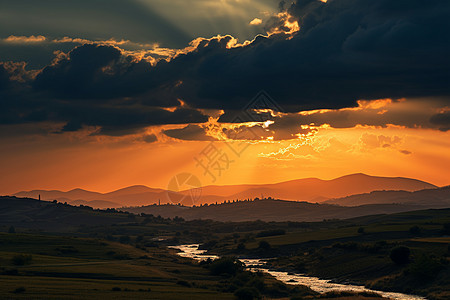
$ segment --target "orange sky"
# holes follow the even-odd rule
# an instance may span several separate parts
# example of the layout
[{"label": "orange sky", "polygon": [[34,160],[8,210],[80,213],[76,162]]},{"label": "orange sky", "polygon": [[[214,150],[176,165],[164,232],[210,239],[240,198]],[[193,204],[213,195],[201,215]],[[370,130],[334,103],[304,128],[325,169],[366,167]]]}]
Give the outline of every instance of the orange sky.
[{"label": "orange sky", "polygon": [[197,175],[203,185],[216,184],[269,183],[307,177],[315,177],[329,179],[348,174],[360,172],[380,176],[399,176],[416,178],[441,186],[450,184],[450,145],[449,132],[427,129],[408,129],[392,126],[385,128],[359,126],[355,128],[344,129],[320,128],[316,134],[308,139],[300,138],[295,140],[247,142],[249,146],[239,158],[222,142],[214,142],[214,147],[221,149],[232,161],[228,169],[222,171],[220,175],[213,171],[217,178],[215,182],[197,166],[194,158],[207,158],[200,153],[211,143],[203,141],[183,141],[170,138],[153,143],[146,143],[126,138],[76,138],[63,135],[31,136],[27,138],[10,138],[0,146],[0,162],[3,172],[0,188],[0,194],[10,194],[21,190],[42,189],[53,189],[68,190],[76,187],[104,192],[135,184],[142,184],[152,187],[166,188],[170,178],[181,172],[189,172]]}]

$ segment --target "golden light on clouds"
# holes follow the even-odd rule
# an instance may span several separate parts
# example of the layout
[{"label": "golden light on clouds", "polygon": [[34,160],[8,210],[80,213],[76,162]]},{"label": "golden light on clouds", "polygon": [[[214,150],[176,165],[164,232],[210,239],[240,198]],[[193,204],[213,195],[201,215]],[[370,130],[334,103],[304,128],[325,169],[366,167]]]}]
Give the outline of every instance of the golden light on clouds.
[{"label": "golden light on clouds", "polygon": [[254,18],[249,24],[255,26],[262,24],[262,20],[258,18]]},{"label": "golden light on clouds", "polygon": [[[437,185],[447,185],[450,166],[450,133],[430,128],[410,127],[399,125],[357,125],[363,121],[369,122],[373,116],[394,116],[401,119],[401,113],[425,113],[425,117],[448,109],[432,102],[408,100],[379,99],[371,101],[360,100],[357,107],[337,110],[317,110],[290,114],[261,110],[256,113],[266,113],[273,118],[260,122],[232,123],[219,123],[218,119],[225,111],[204,110],[211,115],[208,122],[201,124],[193,124],[204,136],[215,139],[214,145],[226,153],[231,142],[246,147],[241,156],[233,158],[233,162],[214,184],[268,183],[310,177],[329,179],[347,174],[363,172],[371,175],[412,177],[430,182]],[[0,162],[8,176],[0,184],[0,190],[9,193],[31,188],[68,189],[79,187],[101,191],[110,191],[127,185],[140,184],[164,188],[171,177],[180,172],[188,171],[198,176],[204,185],[213,183],[196,165],[194,159],[211,141],[203,140],[184,140],[164,134],[164,130],[185,128],[188,124],[151,126],[136,133],[122,136],[110,136],[98,135],[100,127],[86,127],[76,132],[40,135],[35,126],[26,138],[8,137],[0,147]],[[297,123],[296,116],[307,117],[323,117],[326,122],[322,124]],[[344,123],[349,127],[336,128],[332,125],[342,113],[345,120],[356,118],[356,125]],[[65,124],[42,124],[42,131],[56,132]],[[293,122],[283,127],[278,123],[293,116]],[[187,104],[181,100],[179,106],[183,107]],[[21,186],[25,182],[32,185]]]},{"label": "golden light on clouds", "polygon": [[38,43],[46,41],[46,37],[41,35],[35,36],[34,35],[28,36],[16,36],[12,35],[4,39],[5,42],[14,43]]}]

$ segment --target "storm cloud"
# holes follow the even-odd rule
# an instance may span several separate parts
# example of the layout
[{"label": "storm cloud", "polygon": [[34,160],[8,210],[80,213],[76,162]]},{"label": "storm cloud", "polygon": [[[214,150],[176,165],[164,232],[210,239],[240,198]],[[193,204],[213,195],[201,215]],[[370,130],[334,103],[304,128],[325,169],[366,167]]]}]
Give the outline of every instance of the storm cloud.
[{"label": "storm cloud", "polygon": [[[229,115],[245,106],[260,90],[264,89],[286,113],[317,109],[335,109],[357,107],[359,99],[442,97],[447,100],[450,95],[450,40],[449,1],[330,0],[326,3],[314,0],[299,0],[286,9],[281,22],[297,22],[301,29],[293,34],[280,32],[265,36],[258,36],[249,44],[239,45],[232,36],[220,36],[209,39],[198,39],[186,50],[168,60],[160,60],[156,65],[111,45],[89,44],[78,46],[66,54],[62,54],[51,64],[42,69],[37,76],[31,76],[11,93],[11,74],[0,65],[0,91],[3,97],[1,106],[12,113],[1,123],[44,121],[55,121],[67,123],[61,131],[74,131],[86,126],[101,126],[101,134],[126,134],[154,124],[184,124],[205,122],[209,119],[199,109],[226,110],[221,122],[232,119]],[[327,115],[339,127],[347,127],[358,122],[346,117],[346,111],[336,111]],[[423,123],[438,125],[441,130],[448,130],[448,116],[445,113],[424,119]],[[318,115],[305,117],[291,117],[320,124],[331,123]],[[384,122],[395,117],[393,113],[383,115],[372,123]],[[274,119],[269,113],[262,113],[269,119]],[[408,118],[415,125],[421,122]],[[275,123],[272,127],[283,125]],[[190,127],[185,132],[196,128]]]}]

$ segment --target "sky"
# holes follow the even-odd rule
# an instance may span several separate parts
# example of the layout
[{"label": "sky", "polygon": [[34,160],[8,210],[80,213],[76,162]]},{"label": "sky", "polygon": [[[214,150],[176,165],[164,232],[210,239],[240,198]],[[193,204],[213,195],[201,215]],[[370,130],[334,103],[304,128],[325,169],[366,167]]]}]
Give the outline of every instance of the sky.
[{"label": "sky", "polygon": [[173,177],[182,173],[194,174],[203,185],[217,184],[270,183],[308,177],[330,179],[353,173],[364,173],[378,176],[411,177],[442,186],[450,184],[450,22],[450,5],[447,1],[329,0],[274,1],[270,0],[96,0],[62,1],[0,0],[0,167],[0,194],[11,194],[22,190],[47,189],[69,190],[79,188],[105,192],[136,184],[165,188]]}]

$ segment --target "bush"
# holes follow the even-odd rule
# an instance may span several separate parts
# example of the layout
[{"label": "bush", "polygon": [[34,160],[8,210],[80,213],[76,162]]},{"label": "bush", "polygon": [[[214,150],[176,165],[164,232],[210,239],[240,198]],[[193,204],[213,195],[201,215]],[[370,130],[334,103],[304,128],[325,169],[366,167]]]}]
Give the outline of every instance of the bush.
[{"label": "bush", "polygon": [[399,246],[394,248],[393,248],[390,253],[390,257],[393,262],[400,265],[403,264],[405,264],[409,262],[410,253],[410,249],[408,247],[404,246]]},{"label": "bush", "polygon": [[363,227],[359,227],[357,231],[358,234],[365,234],[365,229]]},{"label": "bush", "polygon": [[261,297],[261,296],[257,289],[252,287],[244,287],[239,289],[234,293],[234,294],[237,299],[240,300],[247,300],[260,299]]},{"label": "bush", "polygon": [[10,226],[8,230],[8,233],[16,233],[15,228],[14,226]]},{"label": "bush", "polygon": [[214,261],[210,264],[210,271],[212,275],[234,275],[238,272],[243,270],[243,266],[241,262],[236,260],[232,258],[221,258]]},{"label": "bush", "polygon": [[13,256],[12,260],[11,260],[14,265],[20,266],[31,263],[32,259],[32,257],[33,256],[29,255],[20,254],[18,255]]},{"label": "bush", "polygon": [[123,290],[119,287],[114,287],[113,286],[112,291],[120,291]]}]

